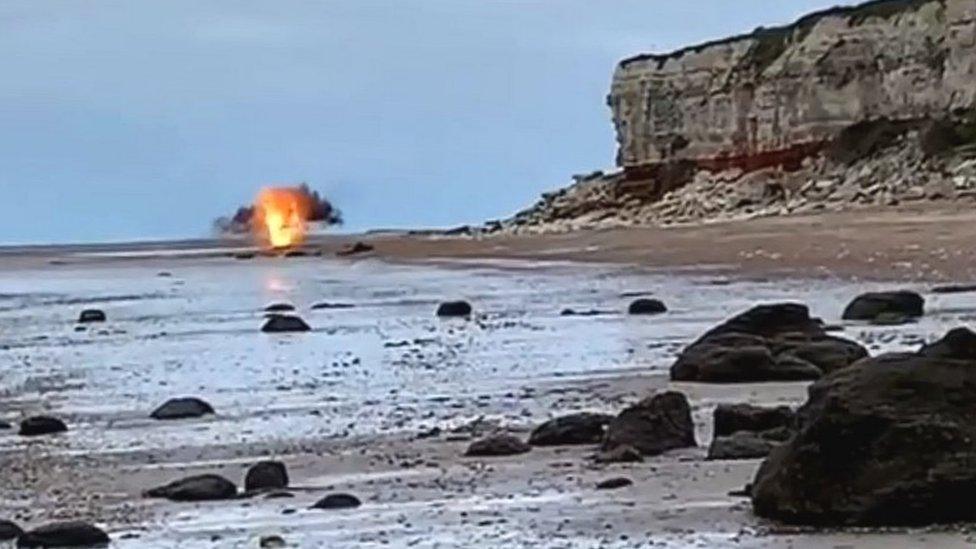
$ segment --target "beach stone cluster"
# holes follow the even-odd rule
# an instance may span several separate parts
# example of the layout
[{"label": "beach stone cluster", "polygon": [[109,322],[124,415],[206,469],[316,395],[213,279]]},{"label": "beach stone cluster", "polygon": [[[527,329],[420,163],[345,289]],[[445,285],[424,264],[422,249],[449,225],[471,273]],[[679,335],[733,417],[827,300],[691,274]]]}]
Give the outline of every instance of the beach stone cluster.
[{"label": "beach stone cluster", "polygon": [[681,352],[670,370],[671,380],[723,383],[814,380],[829,372],[845,367],[868,355],[867,350],[858,343],[828,334],[822,321],[810,317],[808,307],[797,302],[757,306],[732,318],[707,332]]}]

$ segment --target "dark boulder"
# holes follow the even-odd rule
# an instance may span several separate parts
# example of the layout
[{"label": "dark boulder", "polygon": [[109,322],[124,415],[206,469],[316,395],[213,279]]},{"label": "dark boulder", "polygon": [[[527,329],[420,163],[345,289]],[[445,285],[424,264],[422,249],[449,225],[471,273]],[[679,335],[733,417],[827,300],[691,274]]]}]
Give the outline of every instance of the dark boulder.
[{"label": "dark boulder", "polygon": [[643,456],[640,451],[633,447],[628,445],[620,445],[604,451],[600,451],[595,457],[595,462],[604,464],[615,463],[633,463],[643,461]]},{"label": "dark boulder", "polygon": [[267,319],[260,331],[270,333],[304,332],[311,330],[310,326],[300,317],[293,315],[271,314]]},{"label": "dark boulder", "polygon": [[437,309],[436,314],[439,317],[466,317],[472,315],[472,306],[467,301],[454,301],[441,303]]},{"label": "dark boulder", "polygon": [[23,436],[36,436],[64,432],[69,429],[64,422],[57,418],[46,416],[34,416],[21,421],[19,434]]},{"label": "dark boulder", "polygon": [[589,317],[607,315],[613,314],[613,311],[605,311],[593,309],[585,310],[577,310],[569,308],[564,309],[560,312],[560,316],[568,316]]},{"label": "dark boulder", "polygon": [[361,501],[355,496],[343,493],[336,493],[327,495],[315,503],[311,508],[326,510],[338,509],[355,508],[361,506]]},{"label": "dark boulder", "polygon": [[525,453],[531,450],[530,446],[515,436],[503,434],[489,436],[471,443],[466,452],[465,455],[469,457],[492,457],[516,455]]},{"label": "dark boulder", "polygon": [[287,303],[274,303],[267,305],[264,309],[265,312],[287,312],[294,311],[295,309],[294,305]]},{"label": "dark boulder", "polygon": [[0,541],[6,541],[14,539],[20,536],[24,532],[18,525],[11,521],[7,520],[0,520]]},{"label": "dark boulder", "polygon": [[86,309],[81,312],[78,319],[78,323],[84,323],[105,322],[107,319],[105,312],[98,309]]},{"label": "dark boulder", "polygon": [[976,284],[962,284],[960,285],[949,285],[933,287],[931,291],[936,294],[944,294],[967,293],[976,292]]},{"label": "dark boulder", "polygon": [[728,436],[739,431],[750,431],[757,432],[784,427],[789,427],[793,420],[793,412],[788,406],[770,407],[763,407],[746,404],[721,404],[716,407],[713,415],[714,421],[714,437]]},{"label": "dark boulder", "polygon": [[597,489],[604,490],[608,490],[617,489],[633,485],[633,481],[631,479],[624,477],[615,477],[617,478],[612,478],[599,482],[596,486]]},{"label": "dark boulder", "polygon": [[939,341],[923,346],[918,352],[919,355],[932,358],[950,358],[976,361],[976,334],[965,328],[957,328],[950,331]]},{"label": "dark boulder", "polygon": [[900,315],[907,317],[919,317],[924,315],[924,298],[917,293],[908,291],[894,291],[892,292],[874,292],[862,294],[853,300],[844,310],[842,318],[846,320],[861,320],[870,321],[885,313]]},{"label": "dark boulder", "polygon": [[661,314],[667,312],[667,308],[663,302],[657,299],[645,298],[634,300],[628,307],[628,314],[633,315],[650,315]]},{"label": "dark boulder", "polygon": [[356,242],[345,246],[335,254],[339,256],[349,256],[361,254],[373,251],[375,246],[358,241]]},{"label": "dark boulder", "polygon": [[31,548],[38,547],[42,548],[53,547],[79,547],[106,546],[110,541],[109,536],[101,529],[88,523],[76,521],[60,522],[48,524],[22,534],[17,540],[17,547]]},{"label": "dark boulder", "polygon": [[249,468],[245,476],[244,487],[246,492],[250,492],[262,490],[275,490],[285,488],[289,485],[289,479],[286,467],[283,463],[276,461],[263,461],[257,463]]},{"label": "dark boulder", "polygon": [[709,448],[706,460],[732,460],[765,458],[772,450],[789,438],[791,431],[785,427],[761,432],[747,431],[739,431],[732,434],[714,438]]},{"label": "dark boulder", "polygon": [[204,474],[181,479],[159,487],[148,490],[144,493],[145,497],[156,498],[163,498],[175,501],[201,501],[230,499],[237,496],[237,488],[232,482],[218,475],[210,474]]},{"label": "dark boulder", "polygon": [[586,444],[595,444],[601,442],[604,436],[606,426],[614,417],[610,415],[590,413],[577,413],[555,418],[545,422],[531,432],[528,443],[533,446],[577,445]]},{"label": "dark boulder", "polygon": [[644,399],[623,411],[609,423],[602,449],[606,453],[620,446],[631,446],[647,456],[657,455],[672,449],[696,446],[690,406],[684,394],[668,391]]},{"label": "dark boulder", "polygon": [[153,411],[150,415],[151,418],[159,420],[170,420],[201,417],[205,415],[214,414],[215,411],[211,405],[201,399],[194,397],[182,397],[168,400]]},{"label": "dark boulder", "polygon": [[758,306],[736,316],[708,331],[681,352],[670,371],[672,380],[723,383],[814,380],[831,371],[845,367],[867,355],[866,349],[852,341],[828,335],[822,322],[811,317],[805,304],[783,303]]},{"label": "dark boulder", "polygon": [[789,441],[773,450],[758,470],[751,492],[753,507],[758,515],[791,523],[817,525],[919,525],[976,520],[976,505],[972,505],[976,486],[976,362],[971,345],[976,335],[967,330],[953,330],[945,340],[927,346],[917,353],[888,354],[865,360],[830,374],[810,387],[808,400],[797,412],[796,432]]},{"label": "dark boulder", "polygon": [[0,430],[4,430],[11,429],[12,425],[6,421],[0,420]]}]

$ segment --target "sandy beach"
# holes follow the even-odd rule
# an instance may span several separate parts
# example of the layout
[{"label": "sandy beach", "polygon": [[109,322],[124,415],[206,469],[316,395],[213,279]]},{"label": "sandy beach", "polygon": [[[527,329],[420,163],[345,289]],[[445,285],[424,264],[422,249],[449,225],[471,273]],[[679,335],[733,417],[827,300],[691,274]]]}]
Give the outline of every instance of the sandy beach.
[{"label": "sandy beach", "polygon": [[[262,537],[276,535],[292,547],[642,547],[805,547],[972,546],[972,527],[835,531],[786,527],[754,517],[747,498],[729,495],[751,481],[760,460],[705,461],[717,403],[801,404],[807,383],[715,385],[669,382],[668,369],[676,353],[708,328],[757,303],[798,301],[872,351],[910,350],[976,318],[976,294],[934,295],[931,286],[975,279],[976,213],[961,210],[864,212],[666,229],[643,229],[482,240],[383,234],[321,238],[308,244],[322,256],[233,258],[235,247],[211,242],[3,250],[0,271],[0,420],[15,424],[28,415],[49,414],[65,419],[70,431],[49,437],[21,438],[14,429],[0,430],[0,464],[7,480],[0,489],[0,516],[28,526],[68,517],[89,520],[107,529],[116,547],[257,547]],[[524,455],[495,458],[463,458],[469,441],[499,428],[522,436],[550,417],[580,411],[612,413],[664,388],[682,391],[691,402],[698,446],[627,464],[597,464],[594,445],[535,449]],[[291,496],[184,504],[141,497],[144,490],[190,474],[218,473],[239,484],[249,464],[271,457],[286,463],[292,483]],[[839,320],[844,304],[863,291],[913,288],[926,297],[926,317],[905,326],[872,326]],[[215,406],[214,416],[170,422],[152,421],[148,413],[169,397],[197,395]],[[273,302],[291,302],[313,330],[303,334],[262,334],[263,307]],[[668,303],[668,314],[639,319],[622,313],[634,293],[650,293]],[[315,500],[335,490],[358,495],[363,506],[334,512],[308,509]],[[440,301],[462,298],[475,305],[474,320],[438,320],[433,312]],[[331,252],[356,239],[373,243],[375,252],[338,260]],[[74,324],[81,308],[104,309],[109,321],[83,330]],[[624,476],[634,484],[617,490],[596,490],[598,481]],[[563,308],[602,310],[598,317],[562,317]],[[352,307],[312,310],[323,301]]]}]

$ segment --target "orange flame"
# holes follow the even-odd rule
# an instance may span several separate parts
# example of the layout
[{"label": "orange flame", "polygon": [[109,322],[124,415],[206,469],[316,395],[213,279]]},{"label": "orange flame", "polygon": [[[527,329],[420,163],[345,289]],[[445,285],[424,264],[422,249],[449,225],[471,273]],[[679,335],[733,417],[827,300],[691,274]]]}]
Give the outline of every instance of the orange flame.
[{"label": "orange flame", "polygon": [[256,235],[261,242],[273,248],[285,248],[299,245],[303,242],[307,229],[307,223],[312,209],[309,197],[298,188],[294,187],[284,187],[272,188],[268,187],[261,190],[255,202],[253,224]]}]

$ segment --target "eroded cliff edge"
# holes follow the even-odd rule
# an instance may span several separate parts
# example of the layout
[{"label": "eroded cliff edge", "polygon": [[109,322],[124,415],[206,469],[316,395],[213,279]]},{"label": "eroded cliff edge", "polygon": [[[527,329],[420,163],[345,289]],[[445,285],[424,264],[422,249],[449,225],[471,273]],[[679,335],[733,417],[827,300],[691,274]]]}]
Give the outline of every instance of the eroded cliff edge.
[{"label": "eroded cliff edge", "polygon": [[581,177],[569,188],[545,195],[539,203],[495,227],[516,230],[666,223],[750,215],[772,215],[915,200],[972,198],[976,184],[976,107],[976,0],[878,0],[856,6],[835,8],[809,15],[788,26],[757,29],[752,33],[685,48],[668,54],[643,54],[620,61],[614,73],[608,101],[616,131],[618,172]]}]

